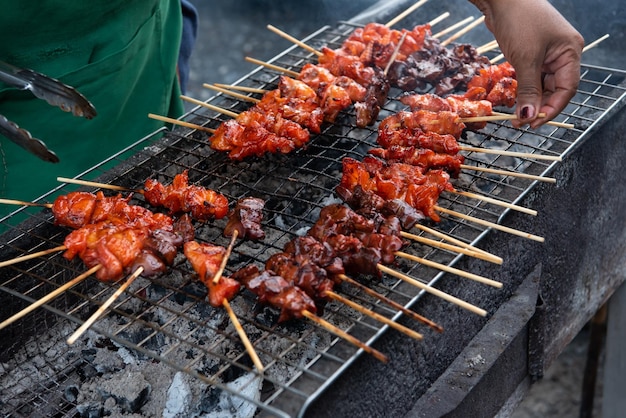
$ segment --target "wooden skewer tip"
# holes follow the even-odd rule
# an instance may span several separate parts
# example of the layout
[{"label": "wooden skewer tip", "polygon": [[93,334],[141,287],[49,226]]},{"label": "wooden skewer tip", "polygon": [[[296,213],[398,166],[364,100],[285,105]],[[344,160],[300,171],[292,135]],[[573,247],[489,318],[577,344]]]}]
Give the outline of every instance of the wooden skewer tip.
[{"label": "wooden skewer tip", "polygon": [[336,293],[331,291],[326,291],[325,295],[332,299],[344,304],[361,313],[389,326],[406,335],[414,339],[419,340],[423,339],[423,335],[408,328],[388,318],[360,305],[355,302]]},{"label": "wooden skewer tip", "polygon": [[106,300],[91,317],[86,320],[67,340],[67,344],[71,345],[86,331],[92,326],[116,299],[133,283],[136,278],[140,276],[143,271],[143,267],[139,267],[131,274],[125,282],[115,291],[113,295]]},{"label": "wooden skewer tip", "polygon": [[263,373],[264,367],[246,333],[236,315],[232,309],[227,299],[224,299],[222,303],[228,314],[243,344],[257,369],[259,373]]},{"label": "wooden skewer tip", "polygon": [[356,338],[337,327],[314,314],[305,310],[301,312],[302,316],[310,320],[328,331],[349,342],[384,363],[388,363],[388,357],[379,351],[367,345]]}]

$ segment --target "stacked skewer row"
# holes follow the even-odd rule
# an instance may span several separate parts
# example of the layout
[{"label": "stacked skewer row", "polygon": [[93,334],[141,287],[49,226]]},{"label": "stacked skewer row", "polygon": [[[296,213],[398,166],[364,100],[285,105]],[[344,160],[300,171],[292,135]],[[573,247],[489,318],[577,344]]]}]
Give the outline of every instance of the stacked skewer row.
[{"label": "stacked skewer row", "polygon": [[[178,174],[169,186],[149,179],[142,190],[130,190],[111,185],[67,179],[61,181],[130,193],[127,197],[78,192],[62,196],[49,206],[58,225],[72,229],[63,246],[0,263],[2,267],[60,250],[68,260],[79,257],[90,270],[0,324],[0,330],[93,274],[101,281],[116,281],[129,276],[116,293],[67,340],[71,344],[104,313],[110,305],[139,275],[151,276],[163,273],[179,250],[183,252],[201,282],[206,285],[210,305],[226,309],[259,373],[264,367],[228,303],[244,286],[262,302],[280,310],[279,321],[307,318],[384,362],[388,357],[323,319],[323,308],[330,300],[342,303],[418,340],[422,335],[349,300],[334,289],[341,284],[353,286],[439,332],[440,326],[378,293],[356,279],[391,275],[460,307],[483,316],[488,312],[393,269],[399,257],[498,288],[503,284],[401,251],[410,240],[501,265],[503,259],[425,226],[424,221],[439,222],[441,214],[541,242],[542,237],[455,212],[437,204],[441,193],[451,193],[535,215],[533,210],[454,188],[452,181],[462,170],[480,170],[465,164],[461,151],[495,153],[528,159],[558,161],[560,156],[499,151],[461,145],[459,139],[465,129],[480,130],[487,121],[514,118],[494,111],[494,107],[513,107],[515,100],[515,71],[509,64],[495,64],[469,45],[447,46],[483,20],[477,19],[444,41],[439,40],[448,30],[433,35],[430,28],[444,18],[401,32],[390,29],[398,20],[386,24],[369,24],[354,31],[338,50],[325,47],[318,51],[293,39],[319,59],[317,64],[308,63],[298,72],[249,59],[281,74],[277,88],[270,91],[223,85],[204,85],[221,93],[253,103],[249,109],[237,114],[188,97],[182,98],[230,117],[215,129],[154,115],[148,116],[208,133],[211,149],[227,153],[232,160],[263,157],[267,153],[287,154],[306,147],[312,135],[320,134],[324,126],[346,116],[346,109],[354,109],[356,127],[376,126],[378,147],[361,161],[346,157],[336,193],[345,203],[325,206],[307,234],[289,241],[282,251],[271,256],[262,268],[251,264],[228,276],[223,274],[236,239],[262,240],[263,200],[252,198],[240,199],[233,208],[221,193],[188,183],[187,171]],[[224,235],[232,238],[229,248],[196,241],[193,222],[208,222],[228,217]],[[377,120],[391,87],[409,92],[425,85],[433,86],[435,94],[404,94],[401,100],[408,109]],[[167,214],[153,212],[143,207],[130,204],[132,193],[141,193],[150,205],[167,209]],[[554,183],[554,179],[511,171],[484,169],[492,173]],[[442,242],[406,232],[414,228],[442,237]],[[426,73],[416,63],[431,60],[433,64]],[[557,127],[569,129],[573,126],[554,122]],[[4,203],[28,204],[4,199]],[[282,36],[289,36],[270,26]],[[465,94],[451,94],[462,89]]]}]

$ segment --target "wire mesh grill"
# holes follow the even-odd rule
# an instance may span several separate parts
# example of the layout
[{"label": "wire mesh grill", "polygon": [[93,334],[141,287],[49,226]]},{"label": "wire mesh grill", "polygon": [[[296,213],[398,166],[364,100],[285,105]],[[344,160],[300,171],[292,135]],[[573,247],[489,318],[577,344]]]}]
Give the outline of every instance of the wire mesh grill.
[{"label": "wire mesh grill", "polygon": [[[1,410],[5,416],[73,416],[86,413],[94,405],[93,396],[107,392],[125,413],[144,406],[147,396],[160,400],[155,408],[167,408],[168,390],[177,382],[188,388],[197,412],[234,408],[250,408],[276,416],[295,416],[304,404],[334,380],[362,351],[306,321],[276,324],[277,312],[257,304],[252,296],[244,292],[231,302],[267,371],[258,375],[225,310],[212,308],[205,300],[206,291],[181,255],[165,275],[149,279],[141,277],[112,305],[109,313],[101,319],[75,344],[69,347],[64,340],[116,290],[121,283],[102,283],[90,277],[5,329],[0,347]],[[251,263],[260,265],[313,224],[321,208],[336,200],[334,192],[340,177],[343,157],[363,158],[376,142],[376,127],[355,128],[353,113],[347,112],[303,148],[289,155],[273,155],[236,162],[210,149],[206,133],[188,128],[156,132],[78,177],[138,189],[151,177],[168,184],[181,171],[189,169],[190,182],[219,191],[232,202],[246,195],[266,200],[264,227],[267,236],[263,242],[238,241],[227,266],[227,274]],[[514,129],[506,122],[490,124],[478,132],[467,132],[461,142],[472,146],[549,155],[566,155],[599,124],[622,106],[624,71],[585,65],[579,92],[559,119],[575,125],[574,130],[545,126],[538,130]],[[86,271],[80,262],[69,262],[57,251],[49,255],[0,269],[1,311],[4,320]],[[50,211],[28,206],[1,221],[7,230],[0,252],[5,259],[60,246],[68,230],[55,226]],[[465,169],[454,187],[515,204],[534,185],[534,180]],[[322,317],[370,345],[388,328],[334,301],[328,304]],[[524,158],[470,152],[466,154],[466,164],[547,176],[553,163]],[[453,194],[444,194],[438,204],[487,221],[498,222],[509,209],[490,203]],[[421,296],[419,288],[385,275],[380,280],[364,278],[368,286],[402,305],[409,306]],[[467,243],[478,243],[490,228],[446,215],[434,228]],[[321,29],[306,40],[311,46],[338,47],[355,26],[346,23]],[[340,291],[364,306],[390,318],[400,318],[400,312],[346,284]],[[403,251],[452,267],[460,255],[414,242]],[[441,274],[437,269],[400,259],[395,268],[433,287]],[[260,67],[238,82],[242,86],[275,89],[280,73]],[[294,46],[272,60],[274,64],[297,71],[315,56]],[[220,220],[196,225],[196,239],[226,246],[229,240],[221,235],[226,221]],[[184,121],[213,128],[227,117],[199,106],[184,116]],[[124,403],[113,383],[123,372],[150,381],[128,396]],[[219,94],[207,102],[237,112],[247,109],[250,103]],[[397,99],[399,91],[393,90],[378,119],[404,108]],[[49,202],[58,194],[76,190],[78,186],[62,185],[40,199]],[[425,325],[414,322],[413,327],[428,338],[433,335]],[[133,203],[144,204],[141,194],[134,194]],[[87,385],[100,377],[97,389]],[[163,378],[148,379],[149,371]]]}]

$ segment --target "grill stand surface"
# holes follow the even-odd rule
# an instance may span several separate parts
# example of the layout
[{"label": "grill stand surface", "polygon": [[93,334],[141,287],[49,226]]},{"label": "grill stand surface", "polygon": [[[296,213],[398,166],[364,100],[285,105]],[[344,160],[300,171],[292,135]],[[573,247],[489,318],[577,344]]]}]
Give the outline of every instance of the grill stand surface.
[{"label": "grill stand surface", "polygon": [[[622,143],[618,133],[625,124],[626,113],[622,110],[576,148],[548,174],[558,179],[557,185],[537,184],[517,203],[538,210],[538,217],[508,213],[502,221],[507,225],[544,236],[547,242],[540,244],[493,231],[482,238],[478,246],[500,256],[507,262],[502,266],[493,266],[476,260],[461,258],[455,267],[504,282],[504,289],[492,290],[478,284],[443,275],[437,284],[438,288],[485,309],[492,315],[487,318],[478,317],[428,295],[423,295],[413,305],[417,312],[444,325],[444,334],[426,333],[424,341],[413,341],[389,329],[372,344],[390,356],[390,364],[382,364],[366,355],[361,355],[313,395],[303,407],[288,396],[279,396],[269,405],[294,416],[440,416],[491,416],[513,409],[533,379],[539,378],[599,307],[605,302],[624,279],[623,266],[624,244],[623,195],[614,192],[623,184],[624,176],[620,169],[625,150],[614,146]],[[135,154],[115,171],[106,172],[99,180],[116,182],[118,176],[143,162],[143,158],[168,141],[167,136],[163,142]],[[17,333],[3,336],[3,354],[10,354],[23,343],[25,335]],[[62,312],[46,311],[39,326],[45,328],[54,325]],[[194,164],[203,151],[195,151],[188,163],[186,156],[182,164]],[[14,298],[13,294],[2,294],[8,305]],[[172,135],[173,148],[179,147],[178,137]],[[401,317],[400,322],[410,326],[411,322]]]},{"label": "grill stand surface", "polygon": [[[626,220],[623,215],[626,208],[626,196],[621,192],[626,176],[622,167],[626,152],[621,134],[626,122],[626,111],[622,109],[585,142],[564,159],[551,174],[557,179],[557,186],[537,185],[521,204],[538,210],[540,216],[530,221],[513,213],[504,221],[542,234],[547,239],[543,245],[507,239],[504,234],[492,233],[481,243],[486,250],[498,249],[508,263],[481,273],[505,280],[505,292],[512,297],[489,320],[462,352],[446,357],[445,351],[440,351],[439,360],[446,364],[430,364],[443,371],[431,384],[425,384],[420,374],[424,367],[419,351],[394,333],[388,333],[375,345],[384,352],[395,351],[392,363],[401,366],[400,370],[362,358],[304,412],[305,416],[410,416],[414,417],[457,416],[493,416],[500,411],[506,416],[519,402],[533,381],[539,378],[569,343],[626,278]],[[461,314],[458,318],[470,335],[480,319]],[[450,348],[458,347],[448,340],[456,338],[445,331],[442,336]],[[465,260],[459,268],[472,269],[471,260]],[[533,288],[538,278],[538,289]]]}]

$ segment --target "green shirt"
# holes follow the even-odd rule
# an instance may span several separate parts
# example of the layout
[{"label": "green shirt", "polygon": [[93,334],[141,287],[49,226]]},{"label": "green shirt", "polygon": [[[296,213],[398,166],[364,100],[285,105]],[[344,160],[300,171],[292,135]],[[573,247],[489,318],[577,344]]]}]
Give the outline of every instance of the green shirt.
[{"label": "green shirt", "polygon": [[[35,98],[30,92],[11,89],[0,82],[0,113],[46,143],[60,158],[60,163],[54,164],[42,161],[0,135],[0,197],[30,201],[57,186],[57,176],[72,177],[161,127],[164,123],[147,118],[148,112],[177,118],[183,111],[176,68],[182,30],[181,2],[172,0],[94,0],[90,1],[50,0],[27,2],[20,0],[4,0],[0,17],[0,59],[13,65],[38,71],[76,88],[92,102],[98,114],[92,120],[76,117]],[[16,208],[0,207],[0,217]]]}]

